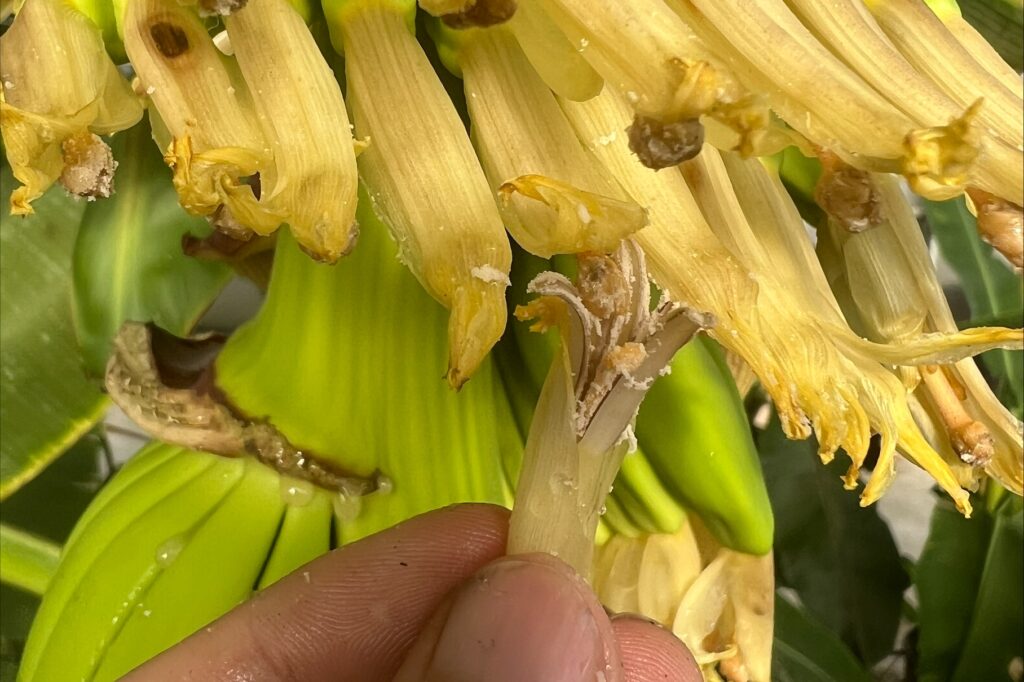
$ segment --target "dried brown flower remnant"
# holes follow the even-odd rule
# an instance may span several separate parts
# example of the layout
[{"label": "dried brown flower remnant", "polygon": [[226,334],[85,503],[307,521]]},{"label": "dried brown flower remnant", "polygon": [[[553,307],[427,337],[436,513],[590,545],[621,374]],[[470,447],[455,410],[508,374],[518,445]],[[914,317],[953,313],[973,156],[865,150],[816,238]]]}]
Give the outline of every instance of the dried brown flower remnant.
[{"label": "dried brown flower remnant", "polygon": [[442,21],[451,28],[462,29],[477,27],[487,27],[507,22],[515,13],[517,9],[517,0],[477,0],[458,13],[447,14],[442,17]]},{"label": "dried brown flower remnant", "polygon": [[694,118],[667,123],[648,117],[637,115],[628,130],[629,147],[644,165],[655,170],[671,167],[679,164],[696,156],[701,150],[704,140],[704,128],[698,119]]},{"label": "dried brown flower remnant", "polygon": [[379,485],[380,474],[363,477],[342,471],[335,465],[296,447],[270,423],[241,416],[213,385],[213,364],[225,341],[223,336],[207,335],[186,339],[178,338],[154,326],[128,321],[114,338],[114,353],[107,367],[105,386],[115,403],[146,432],[161,440],[229,457],[250,455],[284,475],[307,480],[323,488],[354,496],[373,492]]},{"label": "dried brown flower remnant", "polygon": [[109,197],[113,191],[113,178],[117,164],[108,145],[96,135],[88,132],[81,132],[65,140],[62,144],[62,154],[64,165],[59,181],[69,192],[75,195],[92,199]]},{"label": "dried brown flower remnant", "polygon": [[850,232],[861,232],[883,221],[880,196],[872,183],[869,173],[846,164],[834,153],[822,149],[819,153],[822,171],[815,190],[815,199],[819,206],[835,221]]},{"label": "dried brown flower remnant", "polygon": [[982,239],[991,245],[1007,258],[1017,268],[1024,268],[1024,211],[1021,207],[985,191],[969,187],[968,194],[975,208],[977,217],[977,226]]}]

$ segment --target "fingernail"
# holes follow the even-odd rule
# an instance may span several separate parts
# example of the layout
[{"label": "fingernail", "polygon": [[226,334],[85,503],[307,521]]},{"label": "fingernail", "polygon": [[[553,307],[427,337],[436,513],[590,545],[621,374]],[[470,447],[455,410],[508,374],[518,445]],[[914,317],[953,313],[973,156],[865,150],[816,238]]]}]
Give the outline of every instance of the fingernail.
[{"label": "fingernail", "polygon": [[488,680],[494,682],[541,680],[568,682],[617,679],[618,656],[610,623],[587,584],[564,563],[543,554],[502,559],[486,567],[456,593],[435,645],[423,679],[449,681]]},{"label": "fingernail", "polygon": [[666,629],[662,623],[654,619],[639,613],[633,612],[616,612],[610,614],[610,620],[614,622],[618,620],[625,619],[640,621],[657,627],[662,629]]}]

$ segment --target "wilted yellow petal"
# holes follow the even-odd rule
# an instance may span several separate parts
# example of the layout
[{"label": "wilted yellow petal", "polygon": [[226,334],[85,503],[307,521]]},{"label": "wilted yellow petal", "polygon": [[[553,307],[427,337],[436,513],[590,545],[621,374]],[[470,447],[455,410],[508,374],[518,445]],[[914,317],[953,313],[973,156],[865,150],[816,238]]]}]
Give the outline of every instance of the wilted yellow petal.
[{"label": "wilted yellow petal", "polygon": [[111,177],[115,165],[105,144],[97,136],[129,128],[141,119],[142,107],[106,53],[99,28],[84,15],[60,0],[28,0],[21,8],[10,27],[0,39],[0,130],[14,175],[22,185],[11,194],[11,213],[32,214],[31,202],[43,194],[49,186],[65,172],[69,190],[92,198],[108,196],[112,190]]},{"label": "wilted yellow petal", "polygon": [[612,252],[620,241],[647,223],[643,208],[631,201],[594,158],[578,142],[554,97],[527,60],[509,30],[498,29],[440,32],[440,38],[449,64],[461,71],[465,84],[473,141],[492,189],[497,192],[506,228],[525,249],[540,256],[587,251]]}]

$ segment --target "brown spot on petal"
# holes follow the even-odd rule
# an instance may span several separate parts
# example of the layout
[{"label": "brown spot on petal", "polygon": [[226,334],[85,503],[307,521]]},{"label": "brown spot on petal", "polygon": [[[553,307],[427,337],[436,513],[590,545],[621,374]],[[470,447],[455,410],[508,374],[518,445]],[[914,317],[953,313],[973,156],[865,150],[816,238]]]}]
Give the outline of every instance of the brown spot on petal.
[{"label": "brown spot on petal", "polygon": [[669,123],[665,123],[652,118],[638,115],[627,130],[630,149],[644,165],[651,169],[658,170],[675,166],[698,155],[704,143],[704,128],[698,119],[686,119]]},{"label": "brown spot on petal", "polygon": [[150,35],[157,49],[165,58],[177,58],[189,50],[190,44],[185,30],[172,23],[161,21],[150,26]]},{"label": "brown spot on petal", "polygon": [[511,19],[517,8],[517,0],[477,0],[474,4],[464,11],[456,14],[445,15],[441,20],[448,26],[455,29],[464,29],[478,27],[487,27],[503,23]]}]

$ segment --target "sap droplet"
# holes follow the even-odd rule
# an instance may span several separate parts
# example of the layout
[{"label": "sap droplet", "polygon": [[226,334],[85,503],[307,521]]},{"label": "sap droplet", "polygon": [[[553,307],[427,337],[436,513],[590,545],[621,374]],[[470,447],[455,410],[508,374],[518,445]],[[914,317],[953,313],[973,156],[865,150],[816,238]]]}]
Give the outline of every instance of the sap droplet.
[{"label": "sap droplet", "polygon": [[551,482],[551,490],[556,494],[560,494],[577,490],[578,486],[576,481],[574,478],[563,473],[553,475]]},{"label": "sap droplet", "polygon": [[382,495],[390,494],[394,489],[394,483],[392,479],[385,475],[379,475],[377,479],[377,488],[376,492]]},{"label": "sap droplet", "polygon": [[599,510],[598,514],[600,515],[598,516],[603,516],[607,513],[607,509],[606,505],[602,505]]},{"label": "sap droplet", "polygon": [[288,505],[296,507],[303,507],[309,504],[315,494],[314,484],[312,482],[287,476],[282,476],[280,480],[280,492],[282,500]]},{"label": "sap droplet", "polygon": [[156,551],[156,563],[160,566],[165,568],[174,562],[186,544],[184,537],[180,536],[174,536],[168,539],[159,546]]},{"label": "sap droplet", "polygon": [[148,609],[147,609],[142,612],[143,617],[149,618],[152,614],[152,610]]},{"label": "sap droplet", "polygon": [[334,497],[333,502],[334,512],[339,522],[343,524],[353,521],[360,513],[362,504],[361,497],[354,495],[348,495],[344,493],[340,493]]}]

